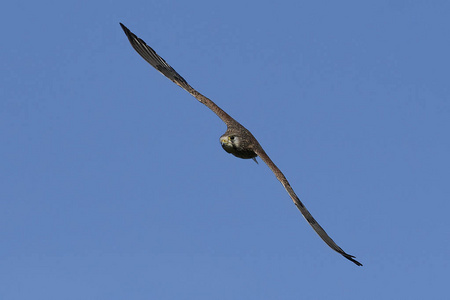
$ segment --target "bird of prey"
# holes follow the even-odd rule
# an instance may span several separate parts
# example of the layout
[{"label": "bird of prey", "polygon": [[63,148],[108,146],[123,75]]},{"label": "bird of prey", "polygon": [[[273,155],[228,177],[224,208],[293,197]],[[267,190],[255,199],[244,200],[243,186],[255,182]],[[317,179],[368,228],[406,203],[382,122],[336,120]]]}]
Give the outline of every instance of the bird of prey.
[{"label": "bird of prey", "polygon": [[225,151],[232,154],[237,157],[245,159],[254,159],[258,156],[267,164],[284,187],[295,204],[309,224],[329,247],[357,265],[362,266],[353,256],[347,253],[338,246],[313,217],[295,193],[293,189],[284,175],[268,156],[254,136],[243,126],[224,111],[211,100],[189,85],[185,79],[178,73],[161,57],[141,39],[131,32],[127,27],[120,23],[122,28],[129,40],[132,46],[140,56],[161,73],[173,82],[189,93],[199,101],[213,111],[227,126],[227,130],[220,138],[220,143]]}]

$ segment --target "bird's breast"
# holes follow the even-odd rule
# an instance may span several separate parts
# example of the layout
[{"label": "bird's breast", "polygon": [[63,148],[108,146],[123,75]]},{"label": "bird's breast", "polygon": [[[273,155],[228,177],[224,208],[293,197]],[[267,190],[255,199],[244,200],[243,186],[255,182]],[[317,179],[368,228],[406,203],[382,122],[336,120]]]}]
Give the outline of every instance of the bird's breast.
[{"label": "bird's breast", "polygon": [[253,150],[241,149],[234,147],[232,146],[234,145],[226,144],[222,144],[222,148],[227,152],[232,154],[237,157],[244,159],[249,159],[253,158],[257,156],[255,152]]}]

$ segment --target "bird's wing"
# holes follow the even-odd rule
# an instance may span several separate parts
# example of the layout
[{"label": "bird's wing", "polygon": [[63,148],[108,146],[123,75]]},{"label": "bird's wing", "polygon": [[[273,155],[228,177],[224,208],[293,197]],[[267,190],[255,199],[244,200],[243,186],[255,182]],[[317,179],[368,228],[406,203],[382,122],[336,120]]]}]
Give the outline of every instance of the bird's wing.
[{"label": "bird's wing", "polygon": [[[143,58],[162,74],[179,86],[188,92],[198,100],[209,108],[221,118],[227,125],[236,124],[240,127],[243,127],[238,123],[211,100],[200,93],[190,86],[184,78],[179,74],[161,57],[141,39],[131,32],[127,27],[120,23],[132,46]],[[283,185],[293,200],[295,204],[312,227],[319,235],[331,248],[361,267],[362,264],[352,258],[355,256],[353,256],[346,253],[331,239],[320,225],[316,221],[309,212],[296,195],[283,174],[278,168],[270,159],[261,147],[258,147],[255,152],[271,169],[275,174],[278,179]]]},{"label": "bird's wing", "polygon": [[294,203],[307,221],[315,231],[322,239],[327,245],[340,254],[357,265],[362,267],[362,264],[354,259],[354,256],[348,254],[339,247],[333,240],[318,223],[313,217],[295,193],[288,181],[284,175],[280,170],[272,161],[262,148],[258,147],[255,152],[269,167],[273,172],[277,178],[282,184],[292,199]]},{"label": "bird's wing", "polygon": [[211,100],[200,93],[190,86],[184,78],[179,74],[160,56],[141,39],[131,32],[127,27],[120,23],[121,26],[133,48],[137,51],[137,53],[162,74],[195,97],[198,101],[205,105],[218,115],[227,125],[236,121],[231,117]]}]

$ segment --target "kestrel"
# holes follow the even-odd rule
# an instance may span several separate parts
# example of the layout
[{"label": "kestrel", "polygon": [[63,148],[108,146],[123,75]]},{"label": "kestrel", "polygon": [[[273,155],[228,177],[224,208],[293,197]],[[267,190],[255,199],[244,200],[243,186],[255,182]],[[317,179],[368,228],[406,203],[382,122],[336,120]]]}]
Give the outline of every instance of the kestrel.
[{"label": "kestrel", "polygon": [[237,157],[245,159],[254,159],[258,156],[264,161],[284,187],[295,204],[309,224],[329,247],[357,265],[362,266],[353,256],[342,250],[316,221],[297,196],[286,178],[279,168],[275,165],[249,130],[248,130],[224,111],[211,100],[200,93],[188,84],[186,80],[179,74],[161,57],[141,39],[134,34],[120,22],[122,28],[129,40],[132,46],[138,53],[144,59],[162,74],[189,93],[199,101],[213,111],[227,126],[227,130],[220,138],[220,143],[225,151],[232,154]]}]

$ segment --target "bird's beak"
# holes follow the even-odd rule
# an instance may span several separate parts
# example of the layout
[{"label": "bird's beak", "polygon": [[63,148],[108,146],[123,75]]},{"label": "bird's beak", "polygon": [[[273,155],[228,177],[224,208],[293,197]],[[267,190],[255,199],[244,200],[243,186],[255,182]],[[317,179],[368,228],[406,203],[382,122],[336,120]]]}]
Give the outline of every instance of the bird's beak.
[{"label": "bird's beak", "polygon": [[222,137],[220,140],[221,144],[227,144],[229,141],[229,137]]}]

